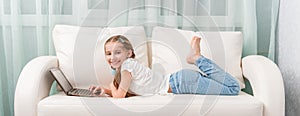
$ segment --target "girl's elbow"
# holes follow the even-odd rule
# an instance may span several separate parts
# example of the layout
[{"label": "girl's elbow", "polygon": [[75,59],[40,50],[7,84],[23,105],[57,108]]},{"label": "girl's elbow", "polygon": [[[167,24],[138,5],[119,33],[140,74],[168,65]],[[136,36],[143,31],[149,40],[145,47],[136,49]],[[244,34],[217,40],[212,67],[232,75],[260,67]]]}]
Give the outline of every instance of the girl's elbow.
[{"label": "girl's elbow", "polygon": [[125,98],[125,96],[115,95],[116,96],[111,96],[114,98]]},{"label": "girl's elbow", "polygon": [[121,93],[123,94],[117,93],[116,93],[111,96],[114,98],[125,98],[126,94]]}]

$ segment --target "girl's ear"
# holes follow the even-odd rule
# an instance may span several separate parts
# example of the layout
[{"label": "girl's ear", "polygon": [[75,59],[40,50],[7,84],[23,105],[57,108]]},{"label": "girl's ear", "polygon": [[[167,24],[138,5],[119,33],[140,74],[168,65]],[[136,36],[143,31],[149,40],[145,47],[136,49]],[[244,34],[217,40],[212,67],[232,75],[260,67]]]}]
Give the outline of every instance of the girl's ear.
[{"label": "girl's ear", "polygon": [[132,50],[129,50],[128,52],[128,56],[126,57],[130,58],[132,55]]}]

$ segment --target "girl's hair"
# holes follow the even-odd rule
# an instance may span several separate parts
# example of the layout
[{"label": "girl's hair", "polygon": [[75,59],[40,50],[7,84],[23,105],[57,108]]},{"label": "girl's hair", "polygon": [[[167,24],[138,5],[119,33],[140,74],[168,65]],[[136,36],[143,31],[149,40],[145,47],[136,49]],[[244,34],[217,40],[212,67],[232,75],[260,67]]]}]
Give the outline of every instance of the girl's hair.
[{"label": "girl's hair", "polygon": [[[107,43],[112,42],[117,42],[121,43],[124,47],[125,49],[133,51],[132,52],[132,56],[131,54],[130,58],[135,58],[135,54],[131,43],[130,42],[125,36],[120,35],[116,35],[111,37],[105,42],[104,47]],[[119,88],[119,84],[121,81],[121,74],[120,70],[117,70],[117,71],[114,78],[113,82],[114,86],[118,89]],[[131,94],[127,92],[126,95],[126,97],[134,96],[134,94]]]}]

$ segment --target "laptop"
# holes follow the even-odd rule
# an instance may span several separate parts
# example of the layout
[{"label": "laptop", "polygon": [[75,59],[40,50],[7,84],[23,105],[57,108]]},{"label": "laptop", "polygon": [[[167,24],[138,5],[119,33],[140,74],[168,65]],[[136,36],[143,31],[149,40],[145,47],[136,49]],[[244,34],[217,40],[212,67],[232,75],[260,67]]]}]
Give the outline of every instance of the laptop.
[{"label": "laptop", "polygon": [[99,96],[101,93],[101,91],[99,91],[95,93],[94,93],[87,89],[84,89],[74,88],[67,79],[65,75],[63,73],[59,68],[53,68],[49,70],[51,71],[50,72],[55,79],[66,95],[71,96],[79,96],[92,97]]}]

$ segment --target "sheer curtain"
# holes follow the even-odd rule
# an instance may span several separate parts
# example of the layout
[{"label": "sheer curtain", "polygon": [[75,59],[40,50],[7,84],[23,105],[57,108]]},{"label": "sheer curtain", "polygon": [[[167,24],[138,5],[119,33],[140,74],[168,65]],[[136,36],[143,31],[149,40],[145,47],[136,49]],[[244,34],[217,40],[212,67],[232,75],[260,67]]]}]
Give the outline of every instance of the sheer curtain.
[{"label": "sheer curtain", "polygon": [[0,74],[1,78],[0,83],[0,116],[6,116],[13,115],[14,93],[19,74],[26,63],[37,56],[50,55],[55,55],[51,39],[51,32],[55,24],[62,24],[86,26],[100,27],[117,26],[143,25],[147,31],[147,35],[150,36],[153,27],[158,26],[172,27],[181,29],[197,31],[242,31],[244,35],[244,50],[243,55],[257,54],[261,54],[273,59],[276,57],[275,53],[277,20],[279,0],[267,0],[261,1],[257,0],[0,0]]}]

